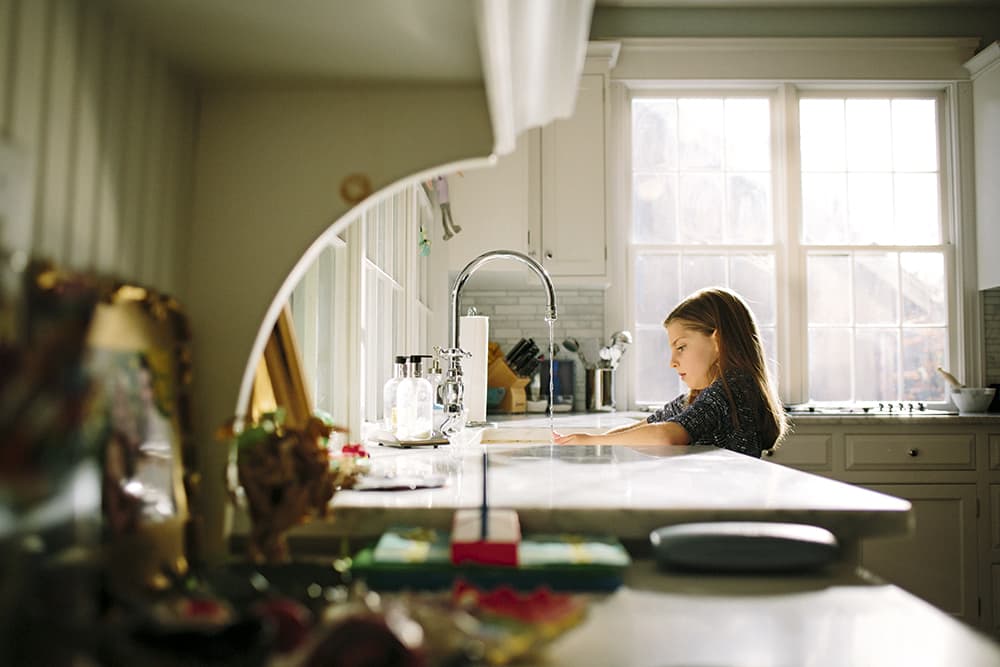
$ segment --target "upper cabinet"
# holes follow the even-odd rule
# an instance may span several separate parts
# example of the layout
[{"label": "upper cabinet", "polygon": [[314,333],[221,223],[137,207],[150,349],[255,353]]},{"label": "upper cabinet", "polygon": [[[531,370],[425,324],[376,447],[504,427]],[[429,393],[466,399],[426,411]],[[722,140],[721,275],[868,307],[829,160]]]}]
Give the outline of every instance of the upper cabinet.
[{"label": "upper cabinet", "polygon": [[606,246],[606,195],[605,76],[598,74],[585,74],[582,78],[575,111],[571,118],[554,122],[541,130],[541,225],[539,243],[543,265],[554,275],[601,276],[605,274]]},{"label": "upper cabinet", "polygon": [[978,285],[979,289],[988,289],[1000,286],[1000,255],[997,250],[1000,246],[1000,191],[995,187],[1000,177],[1000,45],[995,41],[965,64],[973,79],[973,100],[975,151]]},{"label": "upper cabinet", "polygon": [[448,242],[449,268],[457,272],[480,253],[497,249],[519,250],[538,260],[553,276],[600,280],[606,273],[607,208],[606,175],[607,136],[606,129],[606,105],[607,71],[618,50],[591,46],[572,116],[520,135],[515,152],[500,158],[493,167],[454,175],[449,178],[452,212],[463,231]]},{"label": "upper cabinet", "polygon": [[[495,165],[488,168],[461,172],[448,176],[450,207],[455,224],[463,230],[447,241],[449,269],[460,271],[468,262],[484,252],[497,249],[516,250],[538,259],[537,245],[539,213],[538,200],[533,191],[537,190],[539,161],[539,130],[533,130],[519,136],[515,152],[499,157]],[[438,228],[433,231],[432,243],[437,242],[445,232]],[[513,268],[498,262],[489,265],[490,270]]]}]

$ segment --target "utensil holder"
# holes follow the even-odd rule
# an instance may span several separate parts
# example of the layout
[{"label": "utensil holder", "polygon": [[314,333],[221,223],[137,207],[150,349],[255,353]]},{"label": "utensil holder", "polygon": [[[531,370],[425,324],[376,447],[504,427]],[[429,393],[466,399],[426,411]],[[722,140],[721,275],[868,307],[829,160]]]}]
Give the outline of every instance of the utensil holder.
[{"label": "utensil holder", "polygon": [[591,411],[606,411],[611,412],[615,411],[615,369],[605,368],[591,368],[586,370],[586,385],[587,409]]},{"label": "utensil holder", "polygon": [[498,357],[491,361],[488,368],[487,383],[489,387],[504,387],[506,391],[496,411],[504,413],[525,413],[527,398],[525,388],[530,383],[530,378],[517,376],[509,366],[503,357]]}]

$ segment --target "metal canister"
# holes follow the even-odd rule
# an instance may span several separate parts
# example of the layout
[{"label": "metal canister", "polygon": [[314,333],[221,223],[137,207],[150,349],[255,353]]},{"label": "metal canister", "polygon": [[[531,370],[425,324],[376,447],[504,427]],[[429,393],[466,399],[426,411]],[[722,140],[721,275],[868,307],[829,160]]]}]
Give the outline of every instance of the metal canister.
[{"label": "metal canister", "polygon": [[607,368],[587,368],[586,373],[586,385],[587,409],[591,411],[615,411],[615,369]]}]

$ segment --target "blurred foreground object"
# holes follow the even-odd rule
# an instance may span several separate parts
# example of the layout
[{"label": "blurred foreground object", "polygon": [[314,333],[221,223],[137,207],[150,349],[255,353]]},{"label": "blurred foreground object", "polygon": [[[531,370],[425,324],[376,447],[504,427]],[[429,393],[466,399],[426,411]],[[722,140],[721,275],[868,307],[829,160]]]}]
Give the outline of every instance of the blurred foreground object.
[{"label": "blurred foreground object", "polygon": [[351,488],[367,468],[367,455],[357,445],[346,445],[339,456],[332,453],[327,443],[330,433],[344,430],[328,424],[316,417],[309,417],[302,428],[288,426],[283,409],[265,415],[236,434],[223,428],[223,435],[232,435],[238,486],[234,491],[234,501],[247,508],[252,524],[248,547],[251,560],[260,563],[282,563],[290,560],[286,534],[289,529],[317,517],[326,516],[329,502],[338,488]]}]

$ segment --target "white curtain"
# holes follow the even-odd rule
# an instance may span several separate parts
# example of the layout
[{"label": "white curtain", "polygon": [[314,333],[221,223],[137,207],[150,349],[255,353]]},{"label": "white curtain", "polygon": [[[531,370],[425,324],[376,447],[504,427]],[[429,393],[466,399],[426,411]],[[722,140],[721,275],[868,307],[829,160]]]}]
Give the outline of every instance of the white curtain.
[{"label": "white curtain", "polygon": [[525,131],[571,115],[575,104],[578,85],[584,63],[594,0],[477,0],[476,19],[485,82],[494,134],[494,154],[501,155],[513,152],[517,135]]}]

